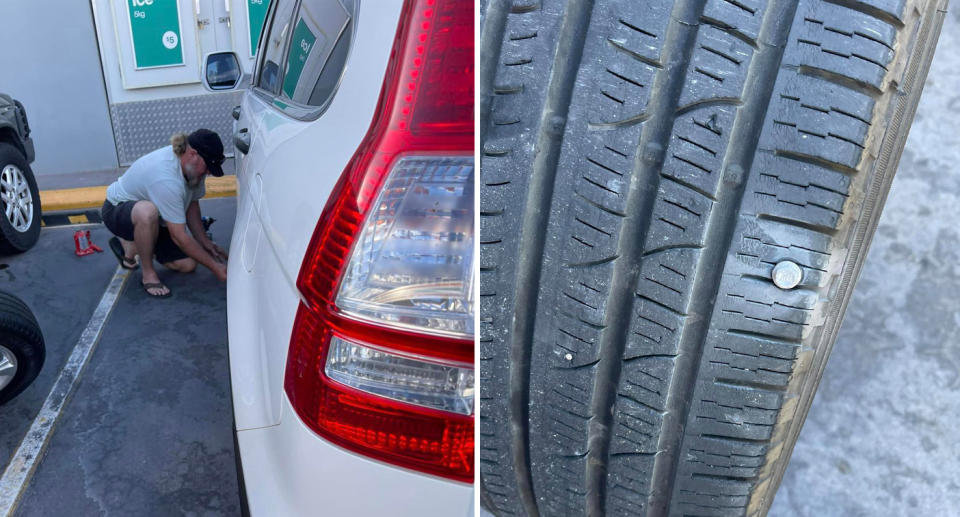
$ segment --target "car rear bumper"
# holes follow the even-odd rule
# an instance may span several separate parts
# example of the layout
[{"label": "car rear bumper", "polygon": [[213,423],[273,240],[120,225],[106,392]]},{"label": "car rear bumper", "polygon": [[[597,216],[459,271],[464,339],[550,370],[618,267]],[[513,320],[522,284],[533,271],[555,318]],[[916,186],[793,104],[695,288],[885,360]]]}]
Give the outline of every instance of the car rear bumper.
[{"label": "car rear bumper", "polygon": [[237,436],[248,505],[252,516],[348,515],[358,517],[379,515],[400,517],[473,516],[473,486],[416,473],[362,457],[342,449],[318,437],[300,421],[287,400],[283,396],[281,424],[270,427],[238,431]]}]

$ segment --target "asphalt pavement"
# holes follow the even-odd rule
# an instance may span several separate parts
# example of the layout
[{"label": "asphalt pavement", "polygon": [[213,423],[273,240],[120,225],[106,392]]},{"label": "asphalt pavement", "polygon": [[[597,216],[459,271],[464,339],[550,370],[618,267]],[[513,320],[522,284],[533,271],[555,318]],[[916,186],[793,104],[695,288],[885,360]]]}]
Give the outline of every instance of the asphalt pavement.
[{"label": "asphalt pavement", "polygon": [[[20,443],[52,387],[74,345],[78,340],[116,269],[117,261],[109,251],[94,256],[78,257],[74,254],[73,228],[44,228],[36,245],[26,253],[0,258],[0,288],[21,298],[35,314],[46,342],[46,356],[45,363],[37,379],[23,392],[0,409],[2,420],[0,427],[0,465],[4,465]],[[110,234],[104,227],[90,225],[92,241],[107,250],[106,241]]]},{"label": "asphalt pavement", "polygon": [[[233,446],[227,351],[225,286],[202,266],[193,274],[181,274],[159,269],[161,278],[174,293],[170,299],[152,299],[139,287],[140,271],[130,273],[87,366],[56,425],[47,448],[19,502],[17,517],[95,515],[109,516],[240,515]],[[36,247],[24,254],[2,259],[9,267],[0,270],[0,287],[20,295],[36,314],[44,334],[48,355],[40,378],[18,398],[3,408],[3,424],[0,434],[0,463],[5,463],[20,442],[118,267],[117,261],[107,248],[108,231],[101,226],[92,226],[92,241],[106,250],[102,253],[85,257],[74,256],[73,227],[45,228]],[[216,241],[225,246],[230,242],[236,202],[231,198],[201,201],[202,212],[217,219],[211,230]]]}]

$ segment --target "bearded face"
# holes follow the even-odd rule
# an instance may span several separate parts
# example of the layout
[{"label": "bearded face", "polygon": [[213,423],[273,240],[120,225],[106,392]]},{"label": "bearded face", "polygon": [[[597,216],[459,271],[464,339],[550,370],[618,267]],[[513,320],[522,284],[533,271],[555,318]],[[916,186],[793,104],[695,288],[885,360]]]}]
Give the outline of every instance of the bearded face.
[{"label": "bearded face", "polygon": [[187,182],[190,187],[196,187],[202,179],[202,176],[199,172],[199,168],[194,164],[190,163],[190,164],[185,165],[184,169],[185,175]]},{"label": "bearded face", "polygon": [[192,149],[190,149],[190,157],[182,163],[185,178],[190,187],[196,187],[203,180],[203,176],[206,172],[206,167],[202,158]]}]

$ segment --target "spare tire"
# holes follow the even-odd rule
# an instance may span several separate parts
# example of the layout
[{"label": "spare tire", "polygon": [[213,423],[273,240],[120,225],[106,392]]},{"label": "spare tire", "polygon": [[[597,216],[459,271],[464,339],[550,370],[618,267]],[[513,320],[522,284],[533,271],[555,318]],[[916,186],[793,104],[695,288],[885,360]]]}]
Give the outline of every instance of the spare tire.
[{"label": "spare tire", "polygon": [[483,5],[479,79],[481,91],[481,210],[479,462],[482,506],[498,515],[678,515],[719,516],[762,515],[769,509],[810,404],[862,265],[907,135],[941,27],[946,0],[619,0],[587,2],[491,0]]},{"label": "spare tire", "polygon": [[12,294],[0,291],[0,404],[6,403],[25,389],[39,374],[45,359],[45,348],[42,333],[32,312],[21,300]]}]

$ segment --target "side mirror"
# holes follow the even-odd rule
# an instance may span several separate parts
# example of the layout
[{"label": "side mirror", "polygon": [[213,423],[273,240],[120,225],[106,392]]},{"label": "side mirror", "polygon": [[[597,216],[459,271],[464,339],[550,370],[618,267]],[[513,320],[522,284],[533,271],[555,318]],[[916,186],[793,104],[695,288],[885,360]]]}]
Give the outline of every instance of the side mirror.
[{"label": "side mirror", "polygon": [[204,87],[210,91],[222,91],[235,89],[241,81],[242,75],[238,58],[234,52],[216,52],[205,55],[202,78]]}]

